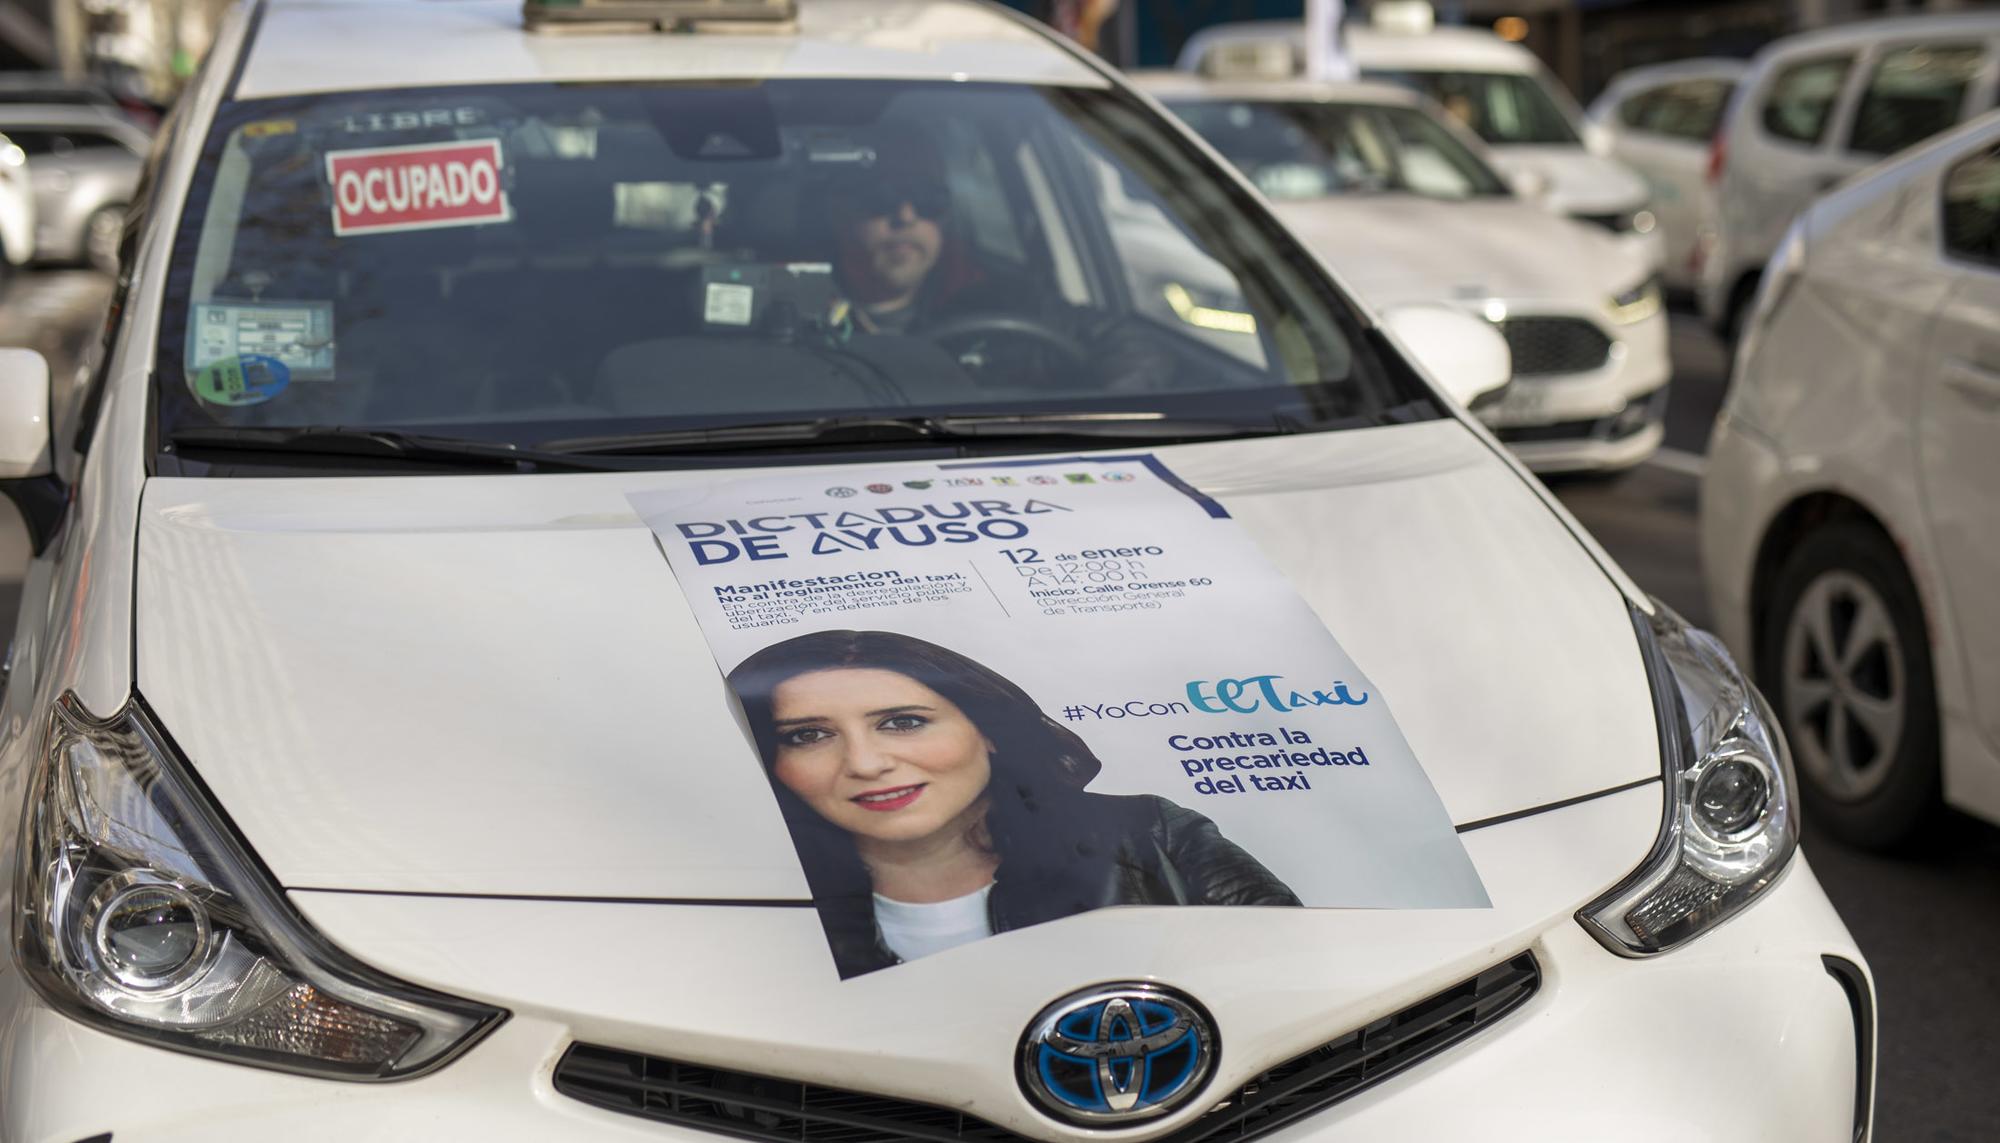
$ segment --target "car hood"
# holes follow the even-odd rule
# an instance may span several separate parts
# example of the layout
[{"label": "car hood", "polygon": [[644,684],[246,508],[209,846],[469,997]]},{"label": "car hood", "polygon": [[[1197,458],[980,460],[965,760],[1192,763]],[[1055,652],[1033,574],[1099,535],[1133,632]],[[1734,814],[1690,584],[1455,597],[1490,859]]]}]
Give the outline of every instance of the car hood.
[{"label": "car hood", "polygon": [[1546,207],[1559,213],[1591,215],[1634,212],[1647,204],[1651,192],[1642,178],[1616,159],[1593,153],[1580,145],[1494,145],[1489,153],[1496,166],[1510,176],[1526,170],[1542,174],[1548,185]]},{"label": "car hood", "polygon": [[[308,920],[337,945],[391,975],[507,1008],[528,1032],[955,1108],[1035,1139],[1077,1138],[1027,1104],[1013,1069],[1023,1028],[1052,1000],[1102,981],[1154,980],[1182,989],[1208,1011],[1223,1045],[1210,1091],[1232,1092],[1262,1072],[1556,939],[1587,943],[1572,914],[1643,860],[1659,829],[1661,750],[1626,598],[1524,478],[1463,424],[1443,421],[1158,450],[1173,473],[1222,502],[1393,704],[1399,726],[1455,822],[1492,905],[1451,909],[1108,907],[1006,932],[893,968],[841,980],[754,747],[660,549],[626,495],[711,478],[699,472],[294,479],[155,479],[143,499],[136,598],[138,683],[166,730]],[[1117,1138],[1146,1140],[1184,1127],[1213,1101],[1197,1101]]]},{"label": "car hood", "polygon": [[1370,303],[1381,310],[1408,303],[1452,302],[1476,309],[1491,300],[1598,313],[1617,294],[1643,280],[1649,272],[1644,257],[1604,232],[1510,197],[1450,202],[1410,195],[1332,197],[1274,204],[1280,218]]},{"label": "car hood", "polygon": [[[285,887],[675,899],[798,899],[807,893],[798,860],[739,712],[654,537],[628,506],[626,493],[710,478],[699,472],[594,474],[152,480],[143,501],[136,601],[138,687],[231,818]],[[1455,823],[1477,822],[1657,775],[1660,764],[1649,694],[1624,597],[1561,522],[1486,445],[1454,421],[1166,449],[1164,463],[1223,502],[1381,690]]]}]

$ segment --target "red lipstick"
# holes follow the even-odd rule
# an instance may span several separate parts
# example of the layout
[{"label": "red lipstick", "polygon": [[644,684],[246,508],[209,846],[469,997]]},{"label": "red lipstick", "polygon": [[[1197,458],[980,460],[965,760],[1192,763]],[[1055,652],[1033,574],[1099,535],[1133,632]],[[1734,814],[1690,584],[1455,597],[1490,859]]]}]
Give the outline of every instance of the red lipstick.
[{"label": "red lipstick", "polygon": [[877,812],[887,812],[905,808],[919,798],[925,789],[925,784],[878,789],[854,796],[849,800],[864,809]]}]

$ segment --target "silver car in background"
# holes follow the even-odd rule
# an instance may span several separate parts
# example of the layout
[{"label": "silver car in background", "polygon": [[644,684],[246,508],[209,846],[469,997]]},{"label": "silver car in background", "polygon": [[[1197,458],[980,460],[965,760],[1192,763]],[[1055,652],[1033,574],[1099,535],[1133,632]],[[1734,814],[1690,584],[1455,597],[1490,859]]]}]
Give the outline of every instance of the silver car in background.
[{"label": "silver car in background", "polygon": [[44,262],[84,262],[108,271],[115,263],[119,234],[151,140],[146,131],[120,114],[89,106],[0,104],[0,129],[27,154],[36,208],[35,257]]},{"label": "silver car in background", "polygon": [[1713,243],[1714,207],[1708,182],[1713,142],[1734,87],[1749,66],[1742,60],[1702,58],[1637,68],[1619,74],[1590,107],[1589,117],[1607,140],[1611,154],[1645,178],[1664,247],[1662,278],[1670,289],[1693,291],[1701,258]]}]

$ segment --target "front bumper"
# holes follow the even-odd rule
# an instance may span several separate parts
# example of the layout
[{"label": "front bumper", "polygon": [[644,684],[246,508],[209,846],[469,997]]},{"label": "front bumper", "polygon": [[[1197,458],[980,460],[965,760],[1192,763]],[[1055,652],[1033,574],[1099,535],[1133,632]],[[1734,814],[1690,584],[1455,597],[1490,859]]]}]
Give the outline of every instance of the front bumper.
[{"label": "front bumper", "polygon": [[[1608,953],[1573,922],[1558,923],[1531,946],[1543,969],[1543,987],[1527,1004],[1474,1038],[1270,1138],[1285,1143],[1321,1138],[1349,1143],[1419,1139],[1852,1140],[1869,1092],[1856,1060],[1872,1061],[1872,1035],[1859,1036],[1854,1006],[1823,957],[1862,967],[1861,958],[1802,856],[1758,905],[1687,948],[1645,961]],[[508,1141],[673,1139],[706,1143],[723,1137],[600,1111],[557,1093],[549,1077],[572,1036],[561,1020],[519,1012],[456,1062],[429,1076],[394,1084],[356,1085],[306,1079],[157,1050],[82,1027],[47,1008],[10,966],[0,974],[0,1012],[12,1013],[0,1035],[0,1138],[10,1143],[69,1143],[109,1131],[117,1141],[346,1141],[433,1138]],[[771,1071],[783,1072],[782,1050],[771,1053]]]},{"label": "front bumper", "polygon": [[[1667,383],[1671,374],[1667,316],[1663,311],[1626,327],[1603,327],[1612,338],[1611,353],[1603,365],[1587,371],[1517,376],[1500,402],[1479,412],[1480,419],[1529,467],[1537,472],[1608,471],[1631,467],[1646,459],[1661,446]],[[1530,312],[1518,316],[1573,318],[1567,313],[1538,314]]]}]

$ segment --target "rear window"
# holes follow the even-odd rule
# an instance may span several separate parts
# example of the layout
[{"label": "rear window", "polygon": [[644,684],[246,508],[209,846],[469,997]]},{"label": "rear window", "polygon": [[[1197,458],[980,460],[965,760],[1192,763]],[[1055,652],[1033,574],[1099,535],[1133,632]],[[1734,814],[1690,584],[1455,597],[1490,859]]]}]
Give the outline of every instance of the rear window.
[{"label": "rear window", "polygon": [[1577,144],[1581,141],[1575,126],[1536,74],[1435,71],[1370,71],[1368,77],[1396,83],[1427,95],[1489,144]]},{"label": "rear window", "polygon": [[[1621,119],[1629,126],[1648,133],[1681,140],[1706,142],[1713,138],[1723,111],[1734,88],[1733,82],[1721,79],[1695,79],[1671,83],[1646,94],[1637,108],[1637,115],[1627,116],[1621,108]],[[1632,108],[1636,100],[1627,103],[1626,108]]]},{"label": "rear window", "polygon": [[1994,148],[1962,161],[1948,172],[1943,185],[1942,217],[1944,246],[1948,252],[1959,257],[1987,264],[2000,263],[2000,148]]},{"label": "rear window", "polygon": [[1807,144],[1817,144],[1822,139],[1853,61],[1851,56],[1834,56],[1814,59],[1788,65],[1777,72],[1771,83],[1761,111],[1761,121],[1765,130],[1777,138]]},{"label": "rear window", "polygon": [[1882,155],[1894,153],[1953,126],[1959,121],[1970,89],[1984,66],[1985,50],[1977,44],[1921,44],[1900,47],[1884,52],[1874,67],[1855,114],[1848,147],[1863,154]]}]

